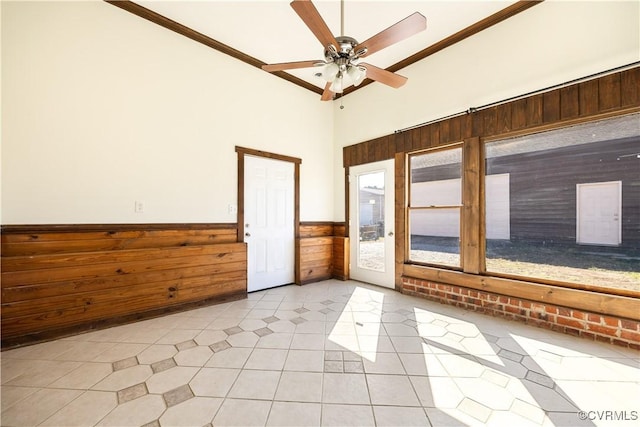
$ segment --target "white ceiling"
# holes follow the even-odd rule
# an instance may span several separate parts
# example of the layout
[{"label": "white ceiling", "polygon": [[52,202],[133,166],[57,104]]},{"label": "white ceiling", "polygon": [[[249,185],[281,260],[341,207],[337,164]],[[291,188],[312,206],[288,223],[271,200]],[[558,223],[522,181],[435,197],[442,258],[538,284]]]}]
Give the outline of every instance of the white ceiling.
[{"label": "white ceiling", "polygon": [[[137,0],[136,3],[266,63],[271,63],[323,59],[323,47],[290,6],[290,0],[242,0],[228,1],[206,0],[195,1]],[[366,61],[381,68],[386,68],[517,2],[512,0],[469,0],[415,1],[344,0],[344,35],[350,36],[361,42],[417,11],[427,18],[427,30],[367,57]],[[314,4],[335,36],[340,35],[340,2],[336,0],[313,0]],[[320,88],[324,88],[324,81],[314,75],[315,69],[308,68],[289,71],[294,75]]]}]

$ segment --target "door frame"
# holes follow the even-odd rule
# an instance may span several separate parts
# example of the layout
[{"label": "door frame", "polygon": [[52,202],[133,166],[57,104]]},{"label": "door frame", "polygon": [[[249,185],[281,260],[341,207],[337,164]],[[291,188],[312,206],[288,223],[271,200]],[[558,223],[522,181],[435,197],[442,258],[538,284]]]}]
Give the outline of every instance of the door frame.
[{"label": "door frame", "polygon": [[[353,199],[354,194],[351,194],[352,184],[356,186],[356,193],[358,192],[357,187],[357,182],[352,183],[350,178],[355,170],[358,175],[360,169],[370,169],[372,173],[377,170],[384,170],[388,172],[388,180],[385,178],[385,229],[384,234],[385,242],[389,239],[392,244],[392,249],[385,248],[385,263],[391,265],[387,265],[390,282],[384,284],[380,283],[375,283],[375,280],[368,282],[389,289],[397,289],[396,278],[396,255],[395,251],[397,235],[396,234],[396,224],[395,187],[396,176],[394,159],[385,160],[351,166],[345,169],[346,175],[345,185],[346,213],[346,221],[345,228],[350,238],[350,263],[357,262],[357,251],[352,251],[353,247],[359,243],[359,233],[351,233],[351,227],[354,221],[358,222],[358,209],[353,210],[351,204],[358,200]],[[352,263],[349,270],[350,278],[353,278],[354,265]],[[390,180],[393,185],[386,186]],[[387,216],[391,216],[392,220],[389,222]],[[391,237],[387,234],[392,231]],[[356,278],[353,280],[360,280]]]},{"label": "door frame", "polygon": [[268,158],[282,161],[294,163],[294,214],[293,218],[294,224],[294,280],[295,284],[300,285],[300,255],[297,243],[300,237],[300,169],[301,159],[289,156],[236,146],[235,150],[238,154],[238,165],[237,169],[238,173],[237,182],[237,243],[244,243],[244,230],[245,226],[244,203],[244,198],[245,188],[244,177],[245,169],[244,164],[246,155]]}]

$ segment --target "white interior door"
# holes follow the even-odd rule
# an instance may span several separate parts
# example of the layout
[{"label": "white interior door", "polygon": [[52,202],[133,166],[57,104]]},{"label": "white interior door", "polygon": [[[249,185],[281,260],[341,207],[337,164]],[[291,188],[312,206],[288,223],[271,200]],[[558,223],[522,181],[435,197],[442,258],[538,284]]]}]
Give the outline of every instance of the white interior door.
[{"label": "white interior door", "polygon": [[604,245],[621,245],[621,215],[622,185],[621,181],[577,184],[577,242],[581,244]]},{"label": "white interior door", "polygon": [[388,160],[349,168],[350,214],[349,222],[350,230],[351,258],[350,275],[353,279],[390,288],[395,288],[394,267],[395,246],[394,227],[394,160]]},{"label": "white interior door", "polygon": [[260,157],[244,156],[244,230],[248,253],[248,283],[247,288],[249,292],[292,283],[294,282],[295,233],[294,228],[294,163]]}]

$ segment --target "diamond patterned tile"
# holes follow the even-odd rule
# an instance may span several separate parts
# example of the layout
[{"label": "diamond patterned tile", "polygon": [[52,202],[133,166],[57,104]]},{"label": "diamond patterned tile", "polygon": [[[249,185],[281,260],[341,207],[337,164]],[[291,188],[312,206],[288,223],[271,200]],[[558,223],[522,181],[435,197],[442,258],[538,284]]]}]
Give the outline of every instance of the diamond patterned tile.
[{"label": "diamond patterned tile", "polygon": [[237,326],[235,326],[230,328],[224,329],[224,331],[225,333],[230,336],[233,335],[244,332],[244,331],[241,327]]},{"label": "diamond patterned tile", "polygon": [[298,317],[290,319],[290,322],[295,324],[298,325],[307,322],[307,319],[301,317]]},{"label": "diamond patterned tile", "polygon": [[154,374],[162,372],[173,367],[178,366],[173,358],[169,358],[152,364],[151,365],[152,370]]},{"label": "diamond patterned tile", "polygon": [[176,344],[176,349],[177,347],[178,351],[183,351],[197,346],[198,344],[193,340],[190,340],[186,341]]},{"label": "diamond patterned tile", "polygon": [[148,394],[148,391],[145,383],[142,383],[126,388],[117,392],[118,405],[127,402],[138,398]]},{"label": "diamond patterned tile", "polygon": [[194,394],[188,385],[184,385],[163,394],[163,398],[168,408],[169,408],[185,401],[194,397]]},{"label": "diamond patterned tile", "polygon": [[266,323],[268,324],[276,322],[280,320],[278,317],[274,316],[271,316],[261,319]]},{"label": "diamond patterned tile", "polygon": [[263,337],[271,334],[275,332],[273,331],[267,327],[265,327],[253,331],[254,333],[260,337]]},{"label": "diamond patterned tile", "polygon": [[210,345],[209,348],[215,353],[231,348],[231,345],[225,340],[226,341],[221,341]]},{"label": "diamond patterned tile", "polygon": [[128,368],[139,364],[138,361],[136,357],[133,357],[125,359],[119,361],[113,362],[112,367],[113,367],[113,371],[116,371]]},{"label": "diamond patterned tile", "polygon": [[635,352],[460,310],[354,282],[327,281],[303,287],[289,286],[250,294],[246,300],[212,306],[151,320],[1,353],[2,425],[85,425],[162,427],[166,426],[261,425],[459,425],[518,426],[582,425],[576,415],[579,409],[635,409],[640,388],[640,369]]}]

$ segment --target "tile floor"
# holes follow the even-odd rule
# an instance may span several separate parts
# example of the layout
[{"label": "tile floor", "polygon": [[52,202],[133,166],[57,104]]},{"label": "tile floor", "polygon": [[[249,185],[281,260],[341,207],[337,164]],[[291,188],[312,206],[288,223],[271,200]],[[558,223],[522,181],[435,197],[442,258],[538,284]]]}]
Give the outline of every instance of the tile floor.
[{"label": "tile floor", "polygon": [[1,426],[220,426],[233,425],[422,426],[583,426],[606,425],[625,426],[640,425],[640,368],[638,352],[567,336],[402,295],[393,291],[354,282],[327,281],[302,287],[288,286],[249,294],[248,299],[199,309],[3,352],[1,356]]}]

